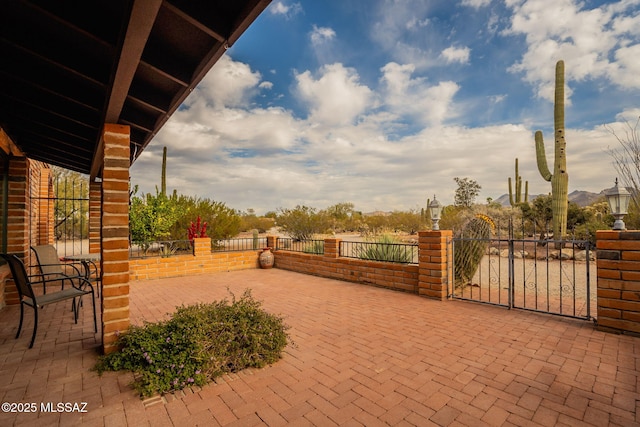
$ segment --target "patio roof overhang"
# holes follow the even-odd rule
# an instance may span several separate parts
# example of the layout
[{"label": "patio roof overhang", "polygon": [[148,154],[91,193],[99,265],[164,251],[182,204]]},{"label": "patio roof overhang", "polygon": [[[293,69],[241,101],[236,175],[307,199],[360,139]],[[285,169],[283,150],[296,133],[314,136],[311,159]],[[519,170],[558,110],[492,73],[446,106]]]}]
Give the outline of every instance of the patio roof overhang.
[{"label": "patio roof overhang", "polygon": [[27,157],[90,175],[100,176],[102,164],[100,153],[101,135],[105,123],[129,125],[131,133],[131,164],[139,156],[154,136],[216,62],[267,6],[271,0],[99,0],[91,1],[10,0],[2,2],[0,16],[0,126]]}]

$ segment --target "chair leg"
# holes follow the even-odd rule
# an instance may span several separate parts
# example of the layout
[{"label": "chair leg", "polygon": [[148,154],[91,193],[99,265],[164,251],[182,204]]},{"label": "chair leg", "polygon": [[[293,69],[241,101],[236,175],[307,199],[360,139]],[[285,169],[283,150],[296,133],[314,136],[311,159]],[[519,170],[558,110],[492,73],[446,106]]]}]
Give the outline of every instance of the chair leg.
[{"label": "chair leg", "polygon": [[[76,302],[76,298],[73,298],[72,301],[72,309],[74,316],[74,320],[75,324],[77,324],[79,308],[79,300],[77,304]],[[81,300],[81,298],[78,299]]]},{"label": "chair leg", "polygon": [[21,301],[20,306],[20,318],[19,325],[15,339],[16,339],[19,337],[23,323],[24,311],[24,305]]},{"label": "chair leg", "polygon": [[93,309],[94,327],[94,332],[97,333],[97,325],[96,310],[96,306],[95,297],[92,292],[92,298],[91,298],[93,305]]},{"label": "chair leg", "polygon": [[34,343],[37,331],[38,321],[38,308],[36,305],[34,308],[34,327],[31,342],[29,346],[29,348],[32,348]]}]

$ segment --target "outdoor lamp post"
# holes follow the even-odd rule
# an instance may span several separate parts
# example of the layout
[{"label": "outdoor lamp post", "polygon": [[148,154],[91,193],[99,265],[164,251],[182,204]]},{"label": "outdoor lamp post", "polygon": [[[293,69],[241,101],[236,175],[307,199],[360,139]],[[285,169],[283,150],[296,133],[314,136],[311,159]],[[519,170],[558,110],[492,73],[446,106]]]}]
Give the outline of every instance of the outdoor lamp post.
[{"label": "outdoor lamp post", "polygon": [[607,199],[611,212],[615,219],[613,230],[625,230],[626,227],[622,219],[628,212],[628,208],[631,195],[624,187],[618,187],[618,179],[616,178],[614,187],[605,191],[605,195]]},{"label": "outdoor lamp post", "polygon": [[433,199],[429,204],[428,209],[431,217],[432,223],[432,230],[439,230],[438,221],[439,223],[442,207],[436,199],[435,194]]}]

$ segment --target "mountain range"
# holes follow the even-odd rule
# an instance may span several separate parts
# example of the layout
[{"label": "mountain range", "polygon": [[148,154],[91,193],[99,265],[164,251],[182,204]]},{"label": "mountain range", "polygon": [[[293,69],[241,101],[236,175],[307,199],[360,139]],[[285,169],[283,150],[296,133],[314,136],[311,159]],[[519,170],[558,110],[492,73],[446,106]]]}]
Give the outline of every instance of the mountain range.
[{"label": "mountain range", "polygon": [[[569,202],[574,202],[581,207],[589,206],[594,203],[600,199],[605,197],[604,190],[599,193],[588,192],[588,191],[575,190],[568,195]],[[503,195],[493,201],[501,204],[503,206],[510,206],[509,197],[508,193]],[[540,196],[543,194],[539,195],[529,195],[529,202]]]}]

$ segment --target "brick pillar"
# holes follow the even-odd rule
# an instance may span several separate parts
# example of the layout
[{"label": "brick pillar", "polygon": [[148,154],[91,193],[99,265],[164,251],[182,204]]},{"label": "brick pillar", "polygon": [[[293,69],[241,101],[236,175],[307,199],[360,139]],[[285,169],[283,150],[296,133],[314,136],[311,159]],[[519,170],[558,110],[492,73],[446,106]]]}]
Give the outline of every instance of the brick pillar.
[{"label": "brick pillar", "polygon": [[194,238],[194,256],[198,257],[201,256],[206,256],[211,254],[211,238]]},{"label": "brick pillar", "polygon": [[420,295],[435,299],[446,300],[447,296],[449,276],[447,266],[448,256],[451,252],[449,247],[452,243],[452,231],[448,230],[440,230],[438,231],[427,231],[419,232],[419,276],[418,291]]},{"label": "brick pillar", "polygon": [[621,333],[629,333],[640,337],[640,231],[596,231],[597,265],[597,321],[598,329],[610,332]]},{"label": "brick pillar", "polygon": [[117,350],[115,343],[118,332],[127,330],[130,326],[129,295],[129,219],[128,215],[129,205],[130,130],[128,126],[111,124],[106,124],[103,132],[104,150],[104,161],[102,173],[101,216],[101,240],[102,302],[102,317],[103,351],[109,353]]},{"label": "brick pillar", "polygon": [[89,253],[100,253],[101,210],[101,200],[102,182],[90,182],[89,185]]},{"label": "brick pillar", "polygon": [[[7,232],[7,253],[16,254],[23,260],[28,269],[29,253],[29,207],[28,184],[28,160],[24,157],[12,157],[8,163],[8,201],[7,210],[8,220],[6,234]],[[4,304],[10,305],[19,303],[18,293],[15,286],[11,280],[6,280],[3,287],[3,297],[1,298]],[[8,279],[10,275],[8,272],[2,276]]]},{"label": "brick pillar", "polygon": [[266,237],[267,241],[267,247],[269,247],[273,249],[271,250],[275,250],[277,241],[277,236],[268,236]]},{"label": "brick pillar", "polygon": [[54,231],[53,227],[55,222],[54,213],[54,202],[52,199],[54,195],[51,171],[50,167],[41,167],[38,185],[38,196],[39,204],[37,224],[38,235],[34,237],[37,244],[54,244]]},{"label": "brick pillar", "polygon": [[324,239],[324,256],[330,258],[339,258],[340,243],[343,239],[336,238]]}]

